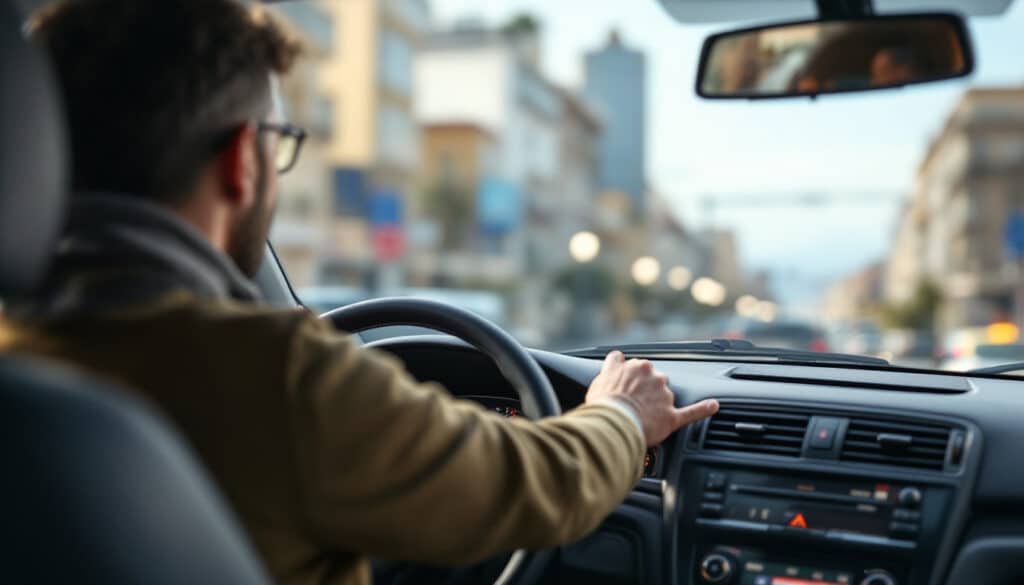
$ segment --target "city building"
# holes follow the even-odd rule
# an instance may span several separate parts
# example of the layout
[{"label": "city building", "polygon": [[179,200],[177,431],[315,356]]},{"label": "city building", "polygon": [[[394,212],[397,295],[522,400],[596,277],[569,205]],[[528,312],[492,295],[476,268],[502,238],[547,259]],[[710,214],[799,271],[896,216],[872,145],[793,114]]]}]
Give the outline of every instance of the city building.
[{"label": "city building", "polygon": [[421,171],[417,197],[411,211],[410,279],[421,285],[451,285],[476,280],[500,284],[509,282],[514,276],[508,263],[485,250],[488,237],[481,224],[478,200],[481,190],[496,170],[496,143],[494,135],[488,130],[474,123],[446,123],[426,124],[421,127]]},{"label": "city building", "polygon": [[739,243],[735,230],[719,228],[708,228],[702,234],[705,250],[703,273],[713,278],[724,285],[730,291],[741,291],[745,293],[749,287],[745,273],[742,268],[739,251]]},{"label": "city building", "polygon": [[587,153],[599,125],[591,113],[546,78],[539,64],[539,39],[536,30],[504,31],[468,25],[430,36],[415,61],[416,115],[423,127],[436,129],[454,125],[475,128],[493,138],[492,157],[485,176],[477,177],[475,250],[483,269],[475,272],[478,279],[515,281],[518,298],[513,304],[513,318],[523,326],[557,329],[560,324],[545,312],[545,299],[552,274],[568,262],[568,242],[573,226],[586,227],[591,208],[569,202],[586,201],[592,174],[597,170],[586,168],[594,158]]},{"label": "city building", "polygon": [[599,118],[579,96],[567,89],[559,89],[560,109],[558,132],[558,170],[555,189],[556,202],[560,212],[558,224],[561,232],[554,237],[566,242],[575,233],[583,229],[591,229],[594,223],[593,210],[599,190],[599,142],[603,132],[603,126]]},{"label": "city building", "polygon": [[332,222],[333,211],[328,157],[334,134],[333,102],[319,80],[320,70],[333,51],[333,23],[330,12],[312,3],[282,3],[273,8],[286,18],[305,41],[308,52],[307,58],[298,61],[290,75],[281,80],[281,89],[286,105],[288,118],[294,123],[306,128],[309,134],[296,167],[281,181],[277,212],[271,236],[275,252],[288,269],[290,281],[298,289],[315,284],[319,277],[321,260],[331,255],[334,245]]},{"label": "city building", "polygon": [[[290,108],[303,111],[292,116],[312,127],[317,135],[302,156],[309,161],[285,178],[283,221],[274,229],[279,252],[303,266],[298,272],[300,280],[314,280],[324,284],[350,284],[380,288],[398,287],[402,281],[405,231],[405,211],[417,185],[420,152],[418,127],[414,115],[413,61],[416,52],[431,23],[427,0],[324,0],[308,3],[284,4],[274,9],[281,11],[314,49],[315,73],[300,70],[285,83]],[[312,215],[310,210],[317,210],[316,218],[328,218],[324,226],[313,220],[315,235],[303,243],[302,224]],[[328,193],[328,201],[297,201],[312,199],[297,193]],[[308,260],[300,250],[305,245],[311,249]]]},{"label": "city building", "polygon": [[587,54],[585,60],[585,81],[584,96],[603,122],[603,132],[600,144],[600,187],[602,191],[620,191],[626,193],[634,204],[634,216],[641,216],[644,212],[647,189],[646,174],[647,130],[647,77],[646,58],[643,53],[625,47],[618,33],[613,31],[605,47]]},{"label": "city building", "polygon": [[671,288],[670,273],[675,268],[684,268],[690,275],[690,281],[699,276],[710,275],[708,249],[696,234],[689,231],[679,219],[667,199],[653,192],[648,194],[647,218],[640,230],[647,234],[646,252],[657,259],[662,268],[663,276],[659,281],[659,286]]},{"label": "city building", "polygon": [[855,323],[878,314],[883,301],[883,283],[886,270],[883,262],[874,262],[838,280],[827,290],[824,301],[823,313],[826,320],[832,323]]},{"label": "city building", "polygon": [[[1017,262],[1007,251],[1008,222],[1024,213],[1024,99],[1024,88],[971,89],[960,99],[939,135],[932,141],[918,169],[914,191],[900,217],[886,269],[885,297],[889,303],[903,303],[910,299],[922,282],[930,282],[940,287],[944,301],[939,317],[939,326],[947,329],[987,324],[1014,311],[1014,294],[1023,281]],[[1019,316],[1023,307],[1016,307]]]}]

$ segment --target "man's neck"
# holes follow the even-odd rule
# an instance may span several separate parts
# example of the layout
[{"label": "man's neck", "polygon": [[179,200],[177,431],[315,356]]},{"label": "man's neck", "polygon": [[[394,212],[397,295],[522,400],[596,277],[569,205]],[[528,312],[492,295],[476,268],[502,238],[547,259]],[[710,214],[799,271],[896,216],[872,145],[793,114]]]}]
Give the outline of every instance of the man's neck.
[{"label": "man's neck", "polygon": [[191,196],[187,197],[184,203],[169,209],[173,213],[189,224],[205,237],[214,248],[223,254],[228,254],[229,250],[231,220],[229,210],[220,202],[219,195],[208,186],[204,186]]}]

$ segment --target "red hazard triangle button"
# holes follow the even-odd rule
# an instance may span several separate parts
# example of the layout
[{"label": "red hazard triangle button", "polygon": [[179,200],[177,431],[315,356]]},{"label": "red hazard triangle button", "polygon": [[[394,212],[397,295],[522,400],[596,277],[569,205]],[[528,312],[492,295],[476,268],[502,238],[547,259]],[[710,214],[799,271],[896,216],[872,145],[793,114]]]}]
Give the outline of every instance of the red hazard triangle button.
[{"label": "red hazard triangle button", "polygon": [[788,526],[798,528],[807,528],[807,523],[802,513],[797,513],[794,517],[789,523]]}]

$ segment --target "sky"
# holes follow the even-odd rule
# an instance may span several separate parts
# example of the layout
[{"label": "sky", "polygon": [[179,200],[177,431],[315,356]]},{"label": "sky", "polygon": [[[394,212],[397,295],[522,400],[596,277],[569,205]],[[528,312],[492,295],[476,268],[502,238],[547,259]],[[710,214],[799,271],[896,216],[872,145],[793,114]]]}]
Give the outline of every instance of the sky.
[{"label": "sky", "polygon": [[[697,228],[709,222],[737,230],[742,262],[747,269],[768,269],[775,275],[776,291],[790,304],[815,302],[831,281],[885,255],[901,200],[909,192],[918,161],[962,93],[969,87],[1024,84],[1024,1],[1017,1],[1004,15],[970,19],[978,70],[969,79],[879,92],[794,100],[706,102],[695,96],[693,88],[700,45],[707,34],[732,27],[729,23],[715,26],[682,25],[671,18],[655,0],[432,0],[434,15],[442,25],[469,18],[497,24],[520,12],[531,12],[544,23],[543,68],[557,82],[574,89],[583,85],[582,54],[605,44],[610,28],[620,29],[626,44],[648,55],[648,173],[653,187],[669,200],[687,225]],[[851,203],[812,209],[719,207],[709,219],[698,203],[705,195],[736,193],[767,196],[804,191],[830,192],[842,195]],[[855,197],[863,191],[877,194],[868,201]]]}]

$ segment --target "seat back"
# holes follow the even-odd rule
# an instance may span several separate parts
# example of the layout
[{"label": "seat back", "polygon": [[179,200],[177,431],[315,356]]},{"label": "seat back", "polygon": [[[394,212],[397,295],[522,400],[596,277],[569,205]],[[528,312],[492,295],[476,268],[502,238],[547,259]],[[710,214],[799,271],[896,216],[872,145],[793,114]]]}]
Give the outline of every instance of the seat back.
[{"label": "seat back", "polygon": [[175,434],[142,404],[114,390],[52,365],[0,358],[0,461],[5,469],[0,484],[0,550],[5,561],[0,569],[0,581],[7,583],[125,585],[262,584],[270,582],[219,495]]},{"label": "seat back", "polygon": [[[0,542],[0,583],[128,585],[264,584],[270,581],[228,508],[175,433],[140,401],[53,364],[0,355]],[[23,40],[19,17],[7,0],[0,2],[0,298],[24,294],[36,285],[54,248],[65,205],[65,137],[60,107],[45,60]]]}]

